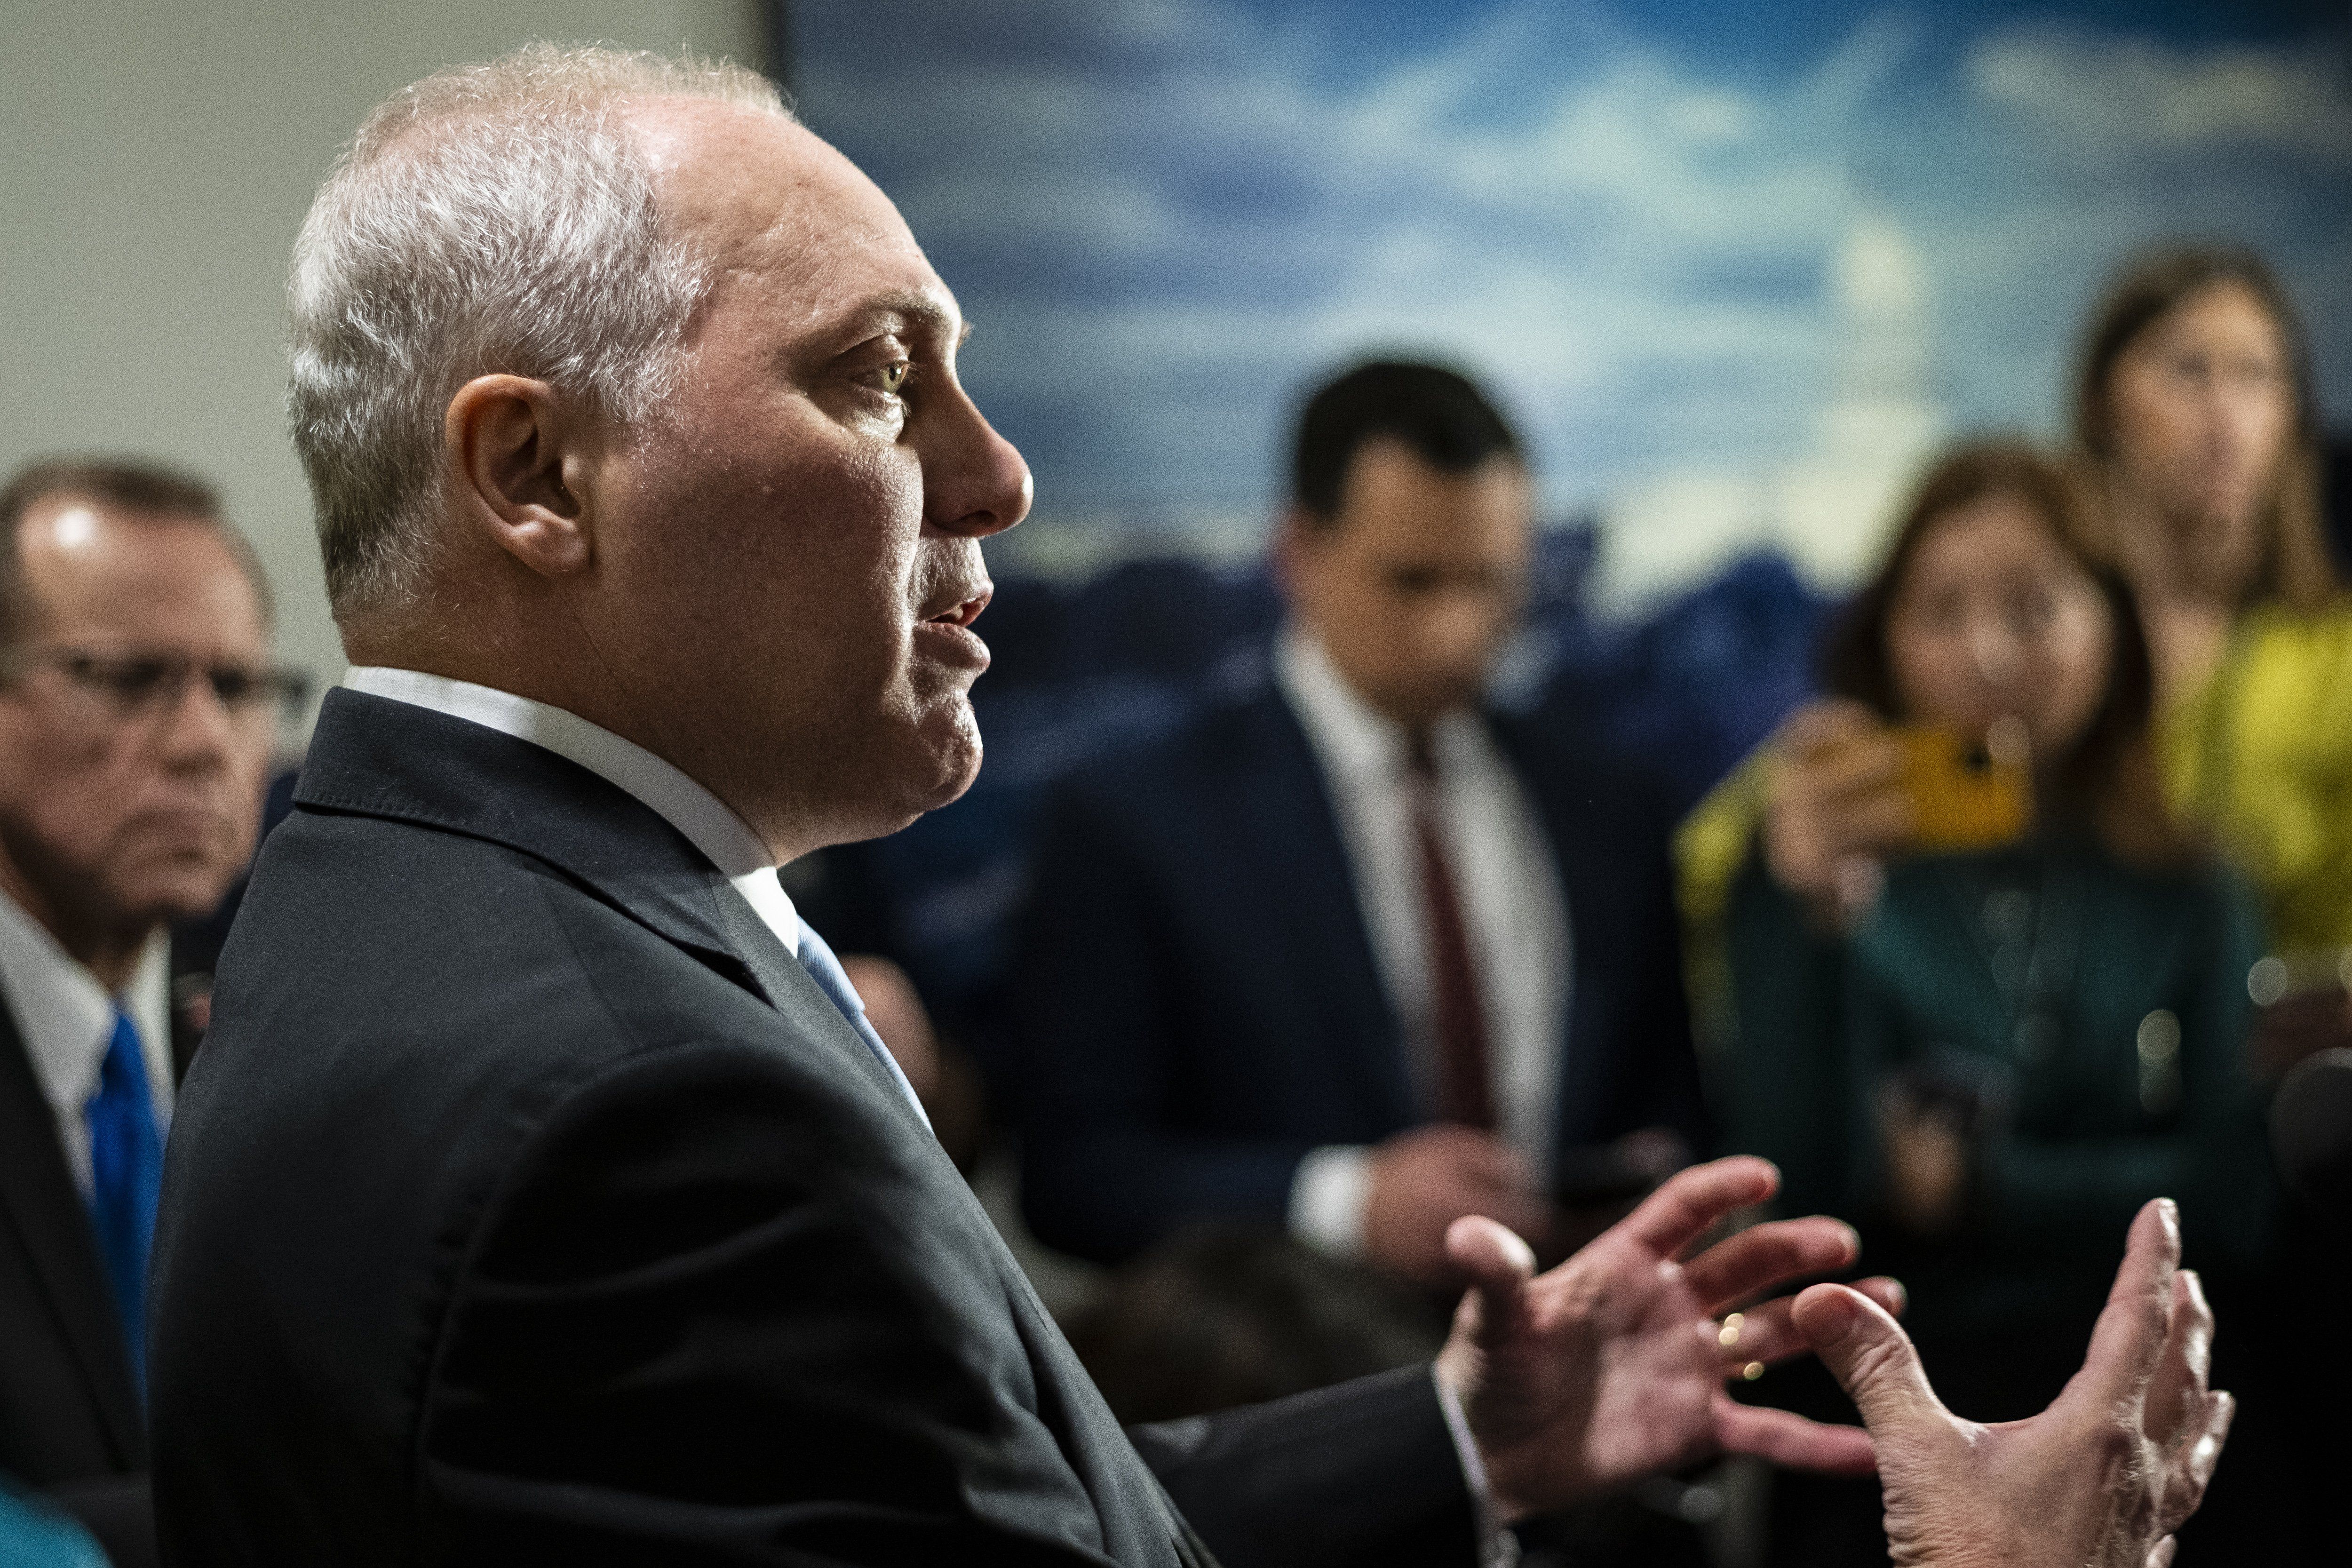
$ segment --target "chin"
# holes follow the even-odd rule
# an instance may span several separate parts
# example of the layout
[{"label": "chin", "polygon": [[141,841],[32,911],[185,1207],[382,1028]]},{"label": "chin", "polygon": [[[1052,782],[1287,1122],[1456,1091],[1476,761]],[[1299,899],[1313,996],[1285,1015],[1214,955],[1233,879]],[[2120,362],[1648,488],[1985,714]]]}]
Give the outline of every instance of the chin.
[{"label": "chin", "polygon": [[123,892],[119,905],[133,921],[142,924],[176,924],[207,918],[218,909],[235,878],[234,872],[225,875],[207,868],[180,875],[165,875],[144,878]]},{"label": "chin", "polygon": [[969,704],[960,700],[950,707],[934,710],[923,722],[902,733],[903,742],[862,794],[860,838],[879,837],[899,830],[923,816],[957,800],[971,786],[981,767],[983,747]]},{"label": "chin", "polygon": [[945,733],[925,736],[933,742],[927,748],[931,760],[931,785],[918,814],[948,805],[966,793],[975,781],[982,763],[984,748],[977,723],[968,702],[959,701],[952,715],[943,716]]}]

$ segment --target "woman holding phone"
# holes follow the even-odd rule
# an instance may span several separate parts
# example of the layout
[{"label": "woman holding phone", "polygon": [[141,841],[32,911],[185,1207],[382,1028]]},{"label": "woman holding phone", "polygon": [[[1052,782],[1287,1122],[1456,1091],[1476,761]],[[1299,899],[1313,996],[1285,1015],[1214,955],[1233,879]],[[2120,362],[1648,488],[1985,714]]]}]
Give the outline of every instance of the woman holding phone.
[{"label": "woman holding phone", "polygon": [[[1878,575],[1859,594],[1825,650],[1823,676],[1834,700],[1790,745],[1814,767],[1883,776],[1889,839],[1911,847],[1813,879],[1784,816],[1775,815],[1731,889],[1727,937],[1739,1041],[1728,1108],[1741,1147],[1782,1162],[1790,1204],[1871,1219],[1873,1267],[1895,1268],[1913,1283],[1922,1344],[1982,1331],[1991,1351],[1970,1416],[1994,1420],[2040,1408],[2056,1391],[2003,1341],[2044,1310],[2069,1322],[2104,1289],[2104,1238],[2156,1194],[2182,1201],[2190,1255],[2207,1265],[2250,1258],[2261,1244],[2267,1189],[2258,1090],[2242,1063],[2248,967],[2258,953],[2258,914],[2241,881],[2171,824],[2148,737],[2154,672],[2132,593],[2083,545],[2073,493],[2055,468],[2023,447],[1987,443],[1958,450],[1929,472]],[[1955,1393],[1970,1384],[1966,1355],[1945,1349]],[[2062,1382],[2069,1352],[2062,1343],[2050,1363]]]},{"label": "woman holding phone", "polygon": [[[2247,968],[2259,952],[2257,910],[2240,879],[2171,824],[2148,731],[2156,679],[2132,591],[2084,543],[2076,492],[2055,467],[2021,445],[1987,442],[1953,452],[1927,475],[1879,573],[1859,594],[1824,651],[1826,702],[1793,726],[1769,763],[1866,784],[1884,851],[1827,859],[1778,798],[1726,900],[1726,949],[1739,1046],[1724,1070],[1734,1145],[1780,1163],[1786,1204],[1855,1218],[1872,1267],[1906,1279],[1914,1303],[1910,1326],[1954,1409],[1977,1421],[2022,1417],[2052,1400],[2078,1360],[2080,1329],[2104,1299],[2116,1227],[2155,1195],[2179,1200],[2189,1256],[2208,1271],[2252,1263],[2263,1242],[2270,1193],[2258,1089],[2243,1064]],[[1830,1505],[1809,1522],[1868,1542],[1869,1510]],[[1831,1541],[1808,1538],[1809,1561],[1840,1561]]]},{"label": "woman holding phone", "polygon": [[[2352,1009],[2339,978],[2352,938],[2352,621],[2322,535],[2316,429],[2307,345],[2288,296],[2259,258],[2239,250],[2188,247],[2156,252],[2121,273],[2092,315],[2074,389],[2074,437],[2068,475],[2082,500],[2083,542],[2129,584],[2151,647],[2158,771],[2175,817],[2209,834],[2259,889],[2274,962],[2252,981],[2268,1007],[2257,1041],[2258,1069],[2274,1076],[2312,1048],[2352,1042]],[[1801,710],[1766,748],[1773,767],[1743,769],[1695,814],[1680,842],[1684,900],[1696,955],[1717,954],[1727,879],[1761,821],[1782,880],[1812,899],[1836,899],[1841,880],[1864,888],[1873,865],[1907,832],[1887,748],[1841,749],[1825,743],[1853,730],[1853,715],[1818,703]],[[1697,963],[1696,992],[1722,1036],[1720,969]]]}]

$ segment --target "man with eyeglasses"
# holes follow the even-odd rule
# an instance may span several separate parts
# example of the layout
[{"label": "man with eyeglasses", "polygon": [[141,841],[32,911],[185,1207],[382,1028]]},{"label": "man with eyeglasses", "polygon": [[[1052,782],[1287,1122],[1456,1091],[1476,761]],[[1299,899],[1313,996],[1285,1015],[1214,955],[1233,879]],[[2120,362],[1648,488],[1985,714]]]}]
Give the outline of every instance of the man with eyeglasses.
[{"label": "man with eyeglasses", "polygon": [[301,698],[300,680],[268,663],[270,599],[257,563],[203,482],[145,464],[58,461],[23,468],[0,491],[0,1473],[46,1492],[85,1522],[119,1565],[154,1561],[144,1415],[144,1283],[173,1093],[197,1034],[191,1006],[175,1005],[170,927],[212,912],[252,856],[279,717]]}]

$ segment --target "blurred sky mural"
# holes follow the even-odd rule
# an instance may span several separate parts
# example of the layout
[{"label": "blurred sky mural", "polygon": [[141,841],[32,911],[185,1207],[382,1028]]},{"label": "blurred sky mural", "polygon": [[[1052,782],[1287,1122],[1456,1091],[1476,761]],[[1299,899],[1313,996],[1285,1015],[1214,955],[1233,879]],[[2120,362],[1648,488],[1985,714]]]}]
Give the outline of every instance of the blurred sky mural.
[{"label": "blurred sky mural", "polygon": [[984,410],[1025,450],[1038,476],[1037,526],[1010,538],[1041,560],[1161,546],[1248,549],[1271,514],[1288,412],[1310,378],[1366,349],[1435,353],[1496,385],[1535,445],[1550,513],[1602,519],[1606,592],[1629,604],[1687,581],[1739,550],[1778,545],[1824,583],[1850,575],[1920,458],[1946,436],[1987,427],[2055,433],[2079,321],[2109,269],[2151,238],[2192,235],[2252,242],[2277,263],[2311,323],[2326,410],[2352,422],[2352,58],[2345,5],[1958,2],[1905,10],[1832,0],[868,0],[793,6],[802,112],[891,193],[977,326],[965,373]]}]

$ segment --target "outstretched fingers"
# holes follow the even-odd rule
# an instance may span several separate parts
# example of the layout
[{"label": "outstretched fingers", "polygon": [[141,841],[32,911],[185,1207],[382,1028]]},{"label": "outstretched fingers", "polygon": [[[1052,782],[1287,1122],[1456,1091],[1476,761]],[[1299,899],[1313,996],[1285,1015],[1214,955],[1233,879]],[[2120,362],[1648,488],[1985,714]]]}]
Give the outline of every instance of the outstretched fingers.
[{"label": "outstretched fingers", "polygon": [[2196,1271],[2181,1268],[2172,1277],[2172,1329],[2147,1392],[2142,1420],[2144,1434],[2168,1451],[2200,1431],[2205,1418],[2214,1321]]},{"label": "outstretched fingers", "polygon": [[2098,1413],[2129,1407],[2137,1415],[2174,1336],[2174,1278],[2179,1256],[2179,1213],[2169,1199],[2158,1198],[2144,1205],[2132,1224],[2125,1257],[2105,1305],[2096,1321],[2085,1363],[2061,1396],[2060,1403],[2086,1402]]},{"label": "outstretched fingers", "polygon": [[1838,1220],[1817,1216],[1760,1224],[1715,1245],[1684,1264],[1685,1279],[1707,1312],[1717,1312],[1749,1300],[1790,1279],[1845,1268],[1860,1255],[1859,1239],[1852,1227]]},{"label": "outstretched fingers", "polygon": [[1750,1156],[1733,1156],[1682,1170],[1664,1183],[1608,1234],[1632,1240],[1661,1258],[1673,1257],[1721,1218],[1738,1209],[1766,1201],[1778,1187],[1778,1172],[1769,1162]]},{"label": "outstretched fingers", "polygon": [[1828,1474],[1859,1476],[1873,1473],[1876,1464],[1870,1434],[1859,1427],[1817,1423],[1786,1411],[1742,1405],[1719,1393],[1715,1397],[1712,1413],[1717,1444],[1723,1452],[1760,1458],[1775,1465]]},{"label": "outstretched fingers", "polygon": [[2167,1473],[2160,1500],[2160,1524],[2167,1531],[2176,1531],[2199,1507],[2221,1457],[2236,1410],[2233,1397],[2224,1391],[2205,1395],[2197,1424],[2186,1441],[2165,1459]]}]

